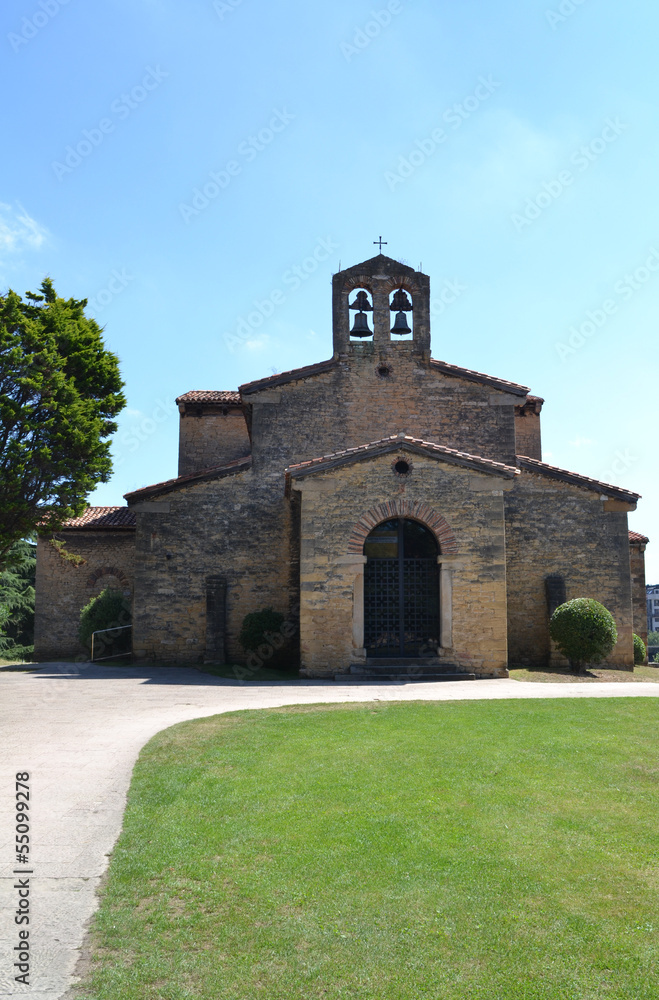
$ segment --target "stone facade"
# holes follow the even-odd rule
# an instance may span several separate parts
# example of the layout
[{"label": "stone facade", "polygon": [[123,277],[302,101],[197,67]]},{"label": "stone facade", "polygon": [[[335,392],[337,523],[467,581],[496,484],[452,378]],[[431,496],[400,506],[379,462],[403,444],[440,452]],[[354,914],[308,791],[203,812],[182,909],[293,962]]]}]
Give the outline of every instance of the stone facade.
[{"label": "stone facade", "polygon": [[[547,664],[553,656],[548,633],[547,575],[560,576],[567,597],[592,596],[603,602],[615,615],[620,637],[608,665],[632,669],[632,627],[642,551],[631,558],[626,516],[638,499],[635,494],[550,467],[541,461],[540,413],[543,401],[526,387],[430,358],[429,277],[381,255],[333,277],[334,353],[327,361],[243,385],[239,391],[192,391],[177,399],[181,418],[179,477],[127,495],[136,530],[125,533],[120,546],[134,554],[134,656],[164,663],[239,662],[245,657],[238,638],[244,614],[270,606],[284,614],[289,631],[299,629],[301,669],[308,676],[337,675],[373,661],[364,645],[364,542],[371,529],[393,517],[424,525],[436,542],[439,584],[438,635],[431,658],[438,670],[466,671],[483,676],[505,676],[509,663]],[[67,591],[54,618],[38,617],[40,651],[71,648],[70,627],[84,594],[68,567],[41,545],[38,584],[42,609],[56,587]],[[119,564],[101,529],[97,532],[99,563]],[[394,312],[409,318],[412,334],[401,338],[390,331]],[[361,329],[368,336],[350,336],[358,303]],[[82,539],[73,525],[61,537]]]},{"label": "stone facade", "polygon": [[193,391],[176,399],[180,415],[178,476],[186,476],[237,459],[250,455],[250,442],[239,394],[231,392],[219,393]]},{"label": "stone facade", "polygon": [[[135,546],[134,527],[118,528],[101,525],[88,524],[87,530],[79,528],[66,530],[54,536],[56,541],[64,542],[67,554],[83,558],[84,562],[74,563],[66,558],[45,538],[39,538],[37,546],[35,629],[35,657],[40,660],[86,656],[86,651],[77,639],[80,611],[94,597],[107,587],[119,590],[127,597],[132,598],[133,589]],[[103,515],[99,515],[97,521],[102,521]]]},{"label": "stone facade", "polygon": [[630,556],[632,595],[633,627],[634,633],[640,636],[647,648],[648,636],[648,625],[646,601],[647,595],[645,577],[645,565],[644,552],[649,539],[641,534],[634,532],[630,532]]}]

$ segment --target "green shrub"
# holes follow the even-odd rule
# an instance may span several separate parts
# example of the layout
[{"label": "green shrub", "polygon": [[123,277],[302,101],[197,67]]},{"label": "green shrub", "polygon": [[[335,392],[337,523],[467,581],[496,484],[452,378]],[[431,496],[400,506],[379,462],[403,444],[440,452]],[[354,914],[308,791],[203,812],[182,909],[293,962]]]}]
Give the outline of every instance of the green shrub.
[{"label": "green shrub", "polygon": [[269,635],[279,632],[284,622],[284,615],[269,607],[260,611],[247,614],[243,621],[239,638],[240,643],[246,651],[256,651],[260,645],[267,643]]},{"label": "green shrub", "polygon": [[239,641],[248,654],[246,664],[250,669],[255,670],[263,666],[279,669],[295,667],[298,657],[296,639],[297,627],[281,613],[268,607],[260,611],[251,613],[245,616],[239,637]]},{"label": "green shrub", "polygon": [[647,652],[645,645],[641,637],[635,634],[633,635],[634,653],[634,664],[639,665],[644,663],[646,658]]},{"label": "green shrub", "polygon": [[97,596],[91,599],[89,603],[81,610],[78,637],[80,642],[90,651],[92,632],[131,625],[131,609],[130,600],[117,590],[106,588]]},{"label": "green shrub", "polygon": [[600,663],[611,652],[617,640],[617,630],[613,616],[603,605],[593,599],[577,598],[560,605],[553,614],[550,621],[550,634],[560,650],[567,657],[574,672],[581,673],[585,665]]}]

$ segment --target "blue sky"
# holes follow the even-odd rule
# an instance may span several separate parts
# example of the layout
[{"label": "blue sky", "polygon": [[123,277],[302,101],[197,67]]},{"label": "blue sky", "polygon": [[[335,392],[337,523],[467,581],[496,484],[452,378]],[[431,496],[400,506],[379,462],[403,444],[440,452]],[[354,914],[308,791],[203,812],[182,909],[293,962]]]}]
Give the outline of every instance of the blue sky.
[{"label": "blue sky", "polygon": [[624,6],[613,0],[497,0],[302,3],[258,0],[110,0],[94,6],[78,0],[10,0],[2,6],[0,39],[5,146],[0,193],[0,289],[33,290],[48,273],[60,295],[88,299],[109,345],[120,356],[128,400],[114,444],[115,475],[90,498],[93,504],[118,504],[126,491],[176,475],[177,430],[176,396],[193,388],[224,388],[331,356],[331,273],[372,256],[381,233],[389,254],[429,273],[434,304],[433,356],[523,383],[542,396],[545,460],[644,494],[630,526],[654,538],[647,552],[649,582],[659,581],[659,543],[655,502],[659,480],[654,424],[659,304],[659,111],[655,93],[659,10],[648,1]]}]

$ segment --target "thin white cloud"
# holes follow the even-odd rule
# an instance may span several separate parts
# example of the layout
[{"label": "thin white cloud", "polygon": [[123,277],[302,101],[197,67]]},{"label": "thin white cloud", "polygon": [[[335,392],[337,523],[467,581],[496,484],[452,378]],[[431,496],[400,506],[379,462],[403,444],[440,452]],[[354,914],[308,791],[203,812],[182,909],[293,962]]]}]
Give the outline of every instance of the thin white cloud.
[{"label": "thin white cloud", "polygon": [[252,340],[247,340],[245,343],[245,347],[252,352],[258,352],[267,348],[269,344],[270,338],[265,334],[260,337]]},{"label": "thin white cloud", "polygon": [[39,250],[46,242],[49,235],[47,229],[38,223],[18,201],[14,206],[0,202],[0,258],[5,260],[18,255],[27,250]]},{"label": "thin white cloud", "polygon": [[594,442],[590,439],[582,437],[578,437],[574,440],[569,442],[570,445],[577,448],[588,446],[593,444]]}]

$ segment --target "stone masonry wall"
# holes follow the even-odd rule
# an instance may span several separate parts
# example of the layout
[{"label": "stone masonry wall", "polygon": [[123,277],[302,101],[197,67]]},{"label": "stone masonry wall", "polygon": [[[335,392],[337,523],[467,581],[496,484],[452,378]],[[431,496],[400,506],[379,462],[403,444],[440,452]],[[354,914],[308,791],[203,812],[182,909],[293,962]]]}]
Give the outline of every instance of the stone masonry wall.
[{"label": "stone masonry wall", "polygon": [[47,539],[39,538],[37,552],[35,631],[35,657],[40,661],[87,654],[77,639],[80,611],[90,600],[108,586],[115,587],[131,597],[133,588],[135,535],[133,531],[102,531],[90,532],[65,530],[54,536],[65,543],[68,552],[83,556],[85,563],[76,566],[62,558]]},{"label": "stone masonry wall", "polygon": [[[350,356],[341,360],[333,370],[299,381],[244,396],[253,405],[252,432],[254,469],[260,472],[281,472],[288,465],[359,445],[403,431],[413,436],[509,464],[515,464],[515,439],[514,408],[517,398],[477,383],[444,375],[407,349],[405,343],[392,344],[388,352],[374,353],[372,344],[358,345]],[[391,366],[391,374],[386,378],[379,377],[376,370],[382,360]]]},{"label": "stone masonry wall", "polygon": [[517,412],[515,418],[516,446],[516,453],[542,461],[540,414],[520,407],[521,412]]},{"label": "stone masonry wall", "polygon": [[250,455],[250,443],[243,412],[240,407],[199,406],[181,413],[179,435],[179,452],[178,475],[184,476],[206,469],[222,465],[233,460]]},{"label": "stone masonry wall", "polygon": [[133,505],[137,515],[136,554],[136,595],[134,605],[134,652],[137,657],[165,663],[198,663],[206,659],[206,589],[208,577],[226,579],[226,660],[233,663],[245,662],[245,654],[237,639],[245,614],[271,606],[297,624],[297,589],[295,547],[291,545],[293,514],[290,502],[284,497],[284,478],[281,472],[273,478],[256,480],[250,471],[222,478],[198,483],[155,498],[153,502]]},{"label": "stone masonry wall", "polygon": [[647,648],[647,615],[644,544],[640,543],[630,544],[630,561],[632,585],[633,619],[633,632],[641,637]]},{"label": "stone masonry wall", "polygon": [[623,512],[607,512],[599,494],[523,471],[513,490],[505,494],[508,607],[508,640],[510,665],[547,666],[551,655],[545,585],[547,575],[560,573],[565,579],[567,600],[579,597],[595,598],[610,610],[616,621],[619,640],[605,665],[622,669],[633,669],[632,628],[632,603],[627,515]]},{"label": "stone masonry wall", "polygon": [[324,676],[347,670],[365,654],[358,646],[353,611],[359,616],[360,584],[364,558],[350,554],[350,540],[357,521],[369,510],[389,501],[421,501],[445,518],[455,537],[458,553],[445,557],[452,579],[451,647],[440,650],[440,658],[462,669],[485,675],[506,675],[507,656],[506,635],[505,535],[503,517],[503,481],[494,476],[483,475],[414,454],[412,474],[404,479],[394,473],[391,466],[398,456],[410,461],[409,453],[401,452],[364,460],[293,481],[293,487],[302,493],[300,590],[300,626],[302,667],[309,676]]}]

